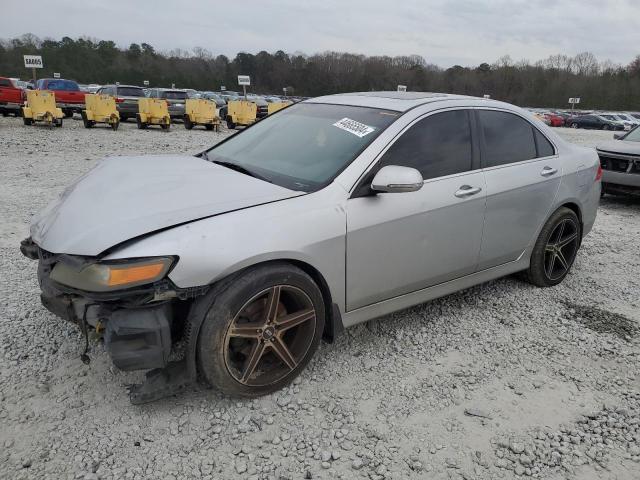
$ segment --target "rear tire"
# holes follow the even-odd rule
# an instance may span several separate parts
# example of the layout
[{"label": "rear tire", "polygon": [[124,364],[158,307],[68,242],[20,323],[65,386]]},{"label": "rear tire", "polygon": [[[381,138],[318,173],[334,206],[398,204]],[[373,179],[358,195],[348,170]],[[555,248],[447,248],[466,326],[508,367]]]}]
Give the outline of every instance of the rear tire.
[{"label": "rear tire", "polygon": [[194,125],[191,121],[189,116],[188,115],[184,115],[183,120],[183,124],[184,122],[185,129],[190,130],[192,129]]},{"label": "rear tire", "polygon": [[33,124],[33,120],[31,118],[23,117],[23,122],[25,126],[29,126]]},{"label": "rear tire", "polygon": [[[321,292],[311,277],[297,267],[284,263],[275,263],[250,269],[223,289],[202,299],[201,310],[205,316],[198,339],[197,358],[200,372],[206,381],[226,394],[247,397],[257,397],[280,389],[292,381],[305,367],[317,349],[322,336],[325,320],[325,307]],[[275,297],[274,308],[269,308],[270,303]],[[252,368],[251,358],[256,358]]]},{"label": "rear tire", "polygon": [[82,111],[81,114],[82,120],[85,128],[92,128],[93,126],[93,122],[89,121],[87,117],[86,112]]},{"label": "rear tire", "polygon": [[568,208],[562,206],[552,214],[543,227],[534,246],[531,256],[529,269],[525,273],[526,280],[539,287],[550,287],[561,283],[569,272],[575,260],[580,244],[582,232],[579,220],[576,214]]},{"label": "rear tire", "polygon": [[117,131],[119,127],[120,121],[117,121],[110,124],[113,131]]},{"label": "rear tire", "polygon": [[54,122],[55,127],[59,127],[58,128],[63,126],[63,118],[58,118],[60,119],[54,120],[53,124]]},{"label": "rear tire", "polygon": [[147,124],[143,122],[142,121],[140,116],[139,114],[136,116],[137,128],[142,130],[147,128]]}]

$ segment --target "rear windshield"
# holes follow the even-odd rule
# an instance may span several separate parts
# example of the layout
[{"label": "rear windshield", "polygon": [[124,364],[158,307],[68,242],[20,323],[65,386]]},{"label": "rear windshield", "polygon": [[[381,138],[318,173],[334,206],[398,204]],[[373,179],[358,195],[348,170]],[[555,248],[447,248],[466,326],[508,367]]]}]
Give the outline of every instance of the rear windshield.
[{"label": "rear windshield", "polygon": [[228,162],[256,174],[270,182],[293,190],[311,192],[324,187],[347,166],[389,125],[401,115],[395,112],[371,108],[325,104],[303,103],[294,105],[262,120],[244,131],[237,134],[207,152],[207,158],[212,161]]},{"label": "rear windshield", "polygon": [[164,98],[172,100],[185,100],[189,97],[187,97],[187,93],[182,91],[164,91],[166,92],[161,92],[161,98]]},{"label": "rear windshield", "polygon": [[70,80],[64,80],[54,79],[56,80],[51,80],[47,82],[47,89],[53,90],[66,91],[80,91],[79,85],[75,82]]},{"label": "rear windshield", "polygon": [[130,87],[118,87],[117,92],[119,96],[128,97],[144,97],[144,92],[142,88]]}]

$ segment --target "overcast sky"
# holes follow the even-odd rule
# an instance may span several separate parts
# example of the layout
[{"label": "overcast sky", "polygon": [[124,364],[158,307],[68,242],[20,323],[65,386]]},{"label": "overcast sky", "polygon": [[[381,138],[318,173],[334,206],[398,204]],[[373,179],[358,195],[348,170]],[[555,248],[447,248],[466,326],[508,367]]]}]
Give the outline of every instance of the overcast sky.
[{"label": "overcast sky", "polygon": [[83,36],[114,41],[123,48],[134,42],[146,42],[163,51],[203,47],[215,54],[235,55],[239,51],[255,53],[261,50],[313,53],[329,50],[376,55],[420,54],[429,62],[445,67],[457,64],[468,66],[493,61],[508,53],[513,59],[539,60],[557,52],[571,55],[590,50],[601,60],[609,59],[627,65],[640,51],[640,0],[323,0],[221,1],[155,0],[141,1],[119,0],[83,0],[29,1],[2,0],[0,11],[0,38],[11,38],[29,32],[41,37]]}]

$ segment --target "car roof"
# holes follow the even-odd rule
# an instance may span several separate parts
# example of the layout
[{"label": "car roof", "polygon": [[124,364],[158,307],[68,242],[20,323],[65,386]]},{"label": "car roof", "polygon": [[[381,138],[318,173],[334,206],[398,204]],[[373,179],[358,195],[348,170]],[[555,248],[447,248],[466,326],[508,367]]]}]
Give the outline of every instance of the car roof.
[{"label": "car roof", "polygon": [[317,97],[310,99],[304,101],[308,103],[324,103],[367,107],[384,109],[405,112],[415,107],[434,102],[449,100],[463,100],[486,101],[496,105],[503,103],[478,97],[440,93],[428,92],[408,92],[386,91],[380,91],[378,92],[360,92],[337,94]]},{"label": "car roof", "polygon": [[[142,89],[145,88],[140,86],[134,85],[124,85],[122,84],[118,85],[112,84],[109,84],[100,86],[101,88],[108,87],[116,87],[121,88],[119,87],[134,88],[138,88]],[[99,86],[97,85],[87,85],[90,86]]]}]

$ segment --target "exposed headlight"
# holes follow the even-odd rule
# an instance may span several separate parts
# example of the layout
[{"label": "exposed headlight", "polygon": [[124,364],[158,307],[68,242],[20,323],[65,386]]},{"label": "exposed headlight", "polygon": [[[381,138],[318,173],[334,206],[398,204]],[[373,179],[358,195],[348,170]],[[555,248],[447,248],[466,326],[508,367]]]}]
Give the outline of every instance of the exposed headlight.
[{"label": "exposed headlight", "polygon": [[169,257],[154,257],[152,258],[110,261],[91,263],[67,261],[63,259],[55,265],[49,278],[60,284],[87,291],[102,292],[144,285],[164,278],[176,259]]}]

